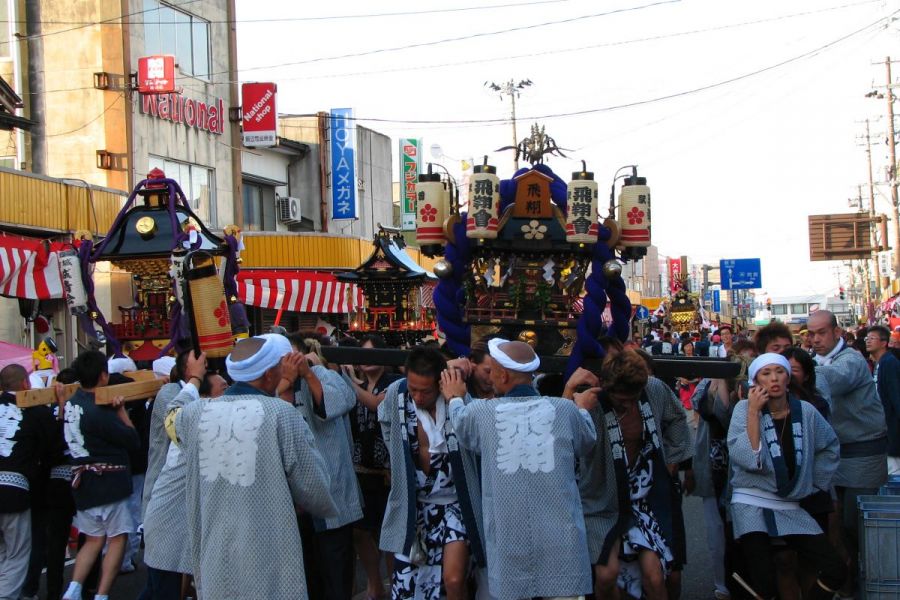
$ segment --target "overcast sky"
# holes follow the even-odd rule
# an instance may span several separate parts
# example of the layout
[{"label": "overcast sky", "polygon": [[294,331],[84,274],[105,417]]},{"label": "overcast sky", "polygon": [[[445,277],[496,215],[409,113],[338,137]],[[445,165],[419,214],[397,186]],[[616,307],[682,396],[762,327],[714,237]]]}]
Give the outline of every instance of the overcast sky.
[{"label": "overcast sky", "polygon": [[[547,163],[567,181],[583,158],[605,188],[621,165],[637,164],[653,190],[653,241],[664,255],[687,255],[698,261],[761,256],[764,291],[773,295],[833,293],[839,285],[833,263],[808,261],[807,215],[848,211],[847,200],[866,179],[865,153],[859,145],[864,119],[882,116],[887,102],[863,98],[873,85],[885,85],[885,66],[870,64],[893,52],[900,59],[900,26],[877,21],[900,9],[899,1],[819,0],[734,2],[718,0],[562,0],[356,1],[311,2],[238,0],[238,49],[242,81],[277,81],[279,113],[307,113],[351,106],[362,123],[395,139],[406,137],[423,137],[425,149],[438,143],[446,156],[460,159],[488,154],[503,178],[512,174],[512,154],[493,151],[511,143],[510,123],[441,123],[509,118],[510,101],[485,88],[484,81],[532,80],[517,101],[520,139],[537,117],[571,159],[552,158]],[[884,180],[886,121],[874,121],[876,178]],[[448,10],[455,12],[308,20],[312,17]],[[888,189],[883,186],[875,207],[886,213]],[[628,105],[632,106],[574,116],[551,116]]]}]

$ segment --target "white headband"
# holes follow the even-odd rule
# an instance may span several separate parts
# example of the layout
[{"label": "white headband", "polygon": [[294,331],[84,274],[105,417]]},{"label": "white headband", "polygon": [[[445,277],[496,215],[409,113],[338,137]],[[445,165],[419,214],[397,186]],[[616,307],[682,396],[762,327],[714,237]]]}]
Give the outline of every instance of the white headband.
[{"label": "white headband", "polygon": [[780,354],[774,353],[765,353],[754,359],[749,368],[749,379],[751,383],[754,382],[757,373],[762,369],[768,366],[775,365],[783,367],[789,375],[791,372],[791,367],[788,359]]},{"label": "white headband", "polygon": [[120,358],[112,358],[108,360],[108,374],[123,373],[127,371],[136,371],[137,369],[135,362],[131,358],[125,357]]},{"label": "white headband", "polygon": [[266,334],[255,337],[255,339],[265,340],[263,346],[253,355],[241,361],[233,361],[230,353],[226,360],[226,365],[228,373],[234,381],[243,382],[250,382],[260,378],[265,372],[279,363],[283,357],[291,352],[292,348],[287,338],[279,334]]},{"label": "white headband", "polygon": [[168,377],[170,374],[176,363],[176,358],[168,356],[163,356],[153,361],[152,366],[154,374],[163,377]]},{"label": "white headband", "polygon": [[509,340],[495,338],[488,341],[489,354],[494,359],[503,367],[509,370],[526,373],[531,373],[537,370],[540,365],[540,358],[536,355],[529,363],[521,363],[514,360],[505,353],[499,346],[509,343]]}]

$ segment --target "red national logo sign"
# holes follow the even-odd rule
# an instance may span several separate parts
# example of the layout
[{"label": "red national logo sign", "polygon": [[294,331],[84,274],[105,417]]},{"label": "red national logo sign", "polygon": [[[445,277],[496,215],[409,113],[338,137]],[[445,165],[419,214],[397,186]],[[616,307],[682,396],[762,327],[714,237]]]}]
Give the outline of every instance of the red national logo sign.
[{"label": "red national logo sign", "polygon": [[242,120],[243,142],[245,146],[272,146],[276,144],[277,126],[276,95],[277,88],[275,83],[244,83],[242,87]]},{"label": "red national logo sign", "polygon": [[156,94],[171,93],[176,91],[175,82],[175,57],[171,55],[157,55],[138,58],[138,91],[142,94]]}]

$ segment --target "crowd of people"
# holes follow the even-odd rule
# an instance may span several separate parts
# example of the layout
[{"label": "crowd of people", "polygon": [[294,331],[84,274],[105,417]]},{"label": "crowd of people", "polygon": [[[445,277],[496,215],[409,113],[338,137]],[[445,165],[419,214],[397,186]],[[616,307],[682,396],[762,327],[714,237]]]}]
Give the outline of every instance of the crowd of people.
[{"label": "crowd of people", "polygon": [[[16,364],[0,369],[0,600],[37,597],[42,569],[46,568],[46,599],[107,599],[116,575],[133,568],[142,541],[147,581],[141,600],[351,599],[357,563],[366,572],[366,598],[403,600],[632,598],[679,599],[683,567],[689,559],[682,502],[685,493],[701,497],[716,598],[846,598],[855,595],[859,538],[855,498],[875,492],[900,466],[900,361],[891,353],[891,331],[877,325],[848,338],[827,310],[813,314],[801,339],[777,321],[750,335],[725,327],[695,335],[662,331],[625,343],[604,337],[605,357],[599,369],[579,368],[568,376],[541,372],[541,361],[529,344],[497,337],[476,341],[467,357],[449,357],[434,343],[411,348],[403,368],[328,363],[321,348],[330,344],[385,348],[379,335],[335,340],[312,333],[266,334],[239,341],[221,366],[192,350],[154,362],[153,371],[168,380],[151,402],[95,404],[96,389],[124,380],[120,363],[96,351],[84,352],[56,380],[81,386],[70,398],[58,384],[56,405],[20,409],[14,393],[29,389],[28,372]],[[654,355],[716,356],[737,363],[739,374],[729,379],[654,378]],[[74,568],[66,586],[63,569],[71,524],[81,533]]]}]

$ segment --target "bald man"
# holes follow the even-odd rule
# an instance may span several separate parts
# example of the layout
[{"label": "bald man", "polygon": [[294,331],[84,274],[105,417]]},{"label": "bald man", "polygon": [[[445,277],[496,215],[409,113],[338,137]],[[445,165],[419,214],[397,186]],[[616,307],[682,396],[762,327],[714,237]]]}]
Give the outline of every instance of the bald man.
[{"label": "bald man", "polygon": [[329,492],[329,477],[323,458],[315,447],[313,436],[299,411],[274,395],[282,378],[294,385],[303,355],[293,351],[285,336],[269,334],[240,341],[225,362],[233,383],[219,399],[200,399],[198,389],[206,370],[204,355],[188,358],[183,392],[191,397],[184,407],[166,418],[186,463],[187,532],[192,544],[192,566],[200,598],[264,598],[274,600],[307,599],[302,546],[296,522],[295,504],[316,518],[332,518],[337,510]]},{"label": "bald man", "polygon": [[[831,392],[832,425],[840,441],[840,463],[833,480],[838,499],[838,506],[842,536],[851,562],[851,573],[856,573],[858,542],[857,496],[875,494],[887,478],[886,454],[887,450],[887,433],[884,409],[877,395],[876,387],[863,355],[847,345],[834,315],[830,311],[821,310],[812,314],[807,323],[810,343],[815,353],[817,380],[825,379]],[[849,587],[841,592],[852,592]]]},{"label": "bald man", "polygon": [[490,375],[495,394],[493,401],[464,399],[467,385],[458,371],[448,370],[442,374],[441,386],[443,397],[450,398],[449,417],[460,446],[481,455],[481,499],[490,596],[499,600],[513,600],[537,598],[576,598],[591,592],[591,574],[585,526],[575,473],[576,458],[588,457],[596,441],[596,431],[589,413],[575,404],[588,399],[580,394],[575,403],[561,398],[541,396],[531,383],[540,362],[532,348],[523,342],[494,339],[489,342]]}]

